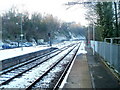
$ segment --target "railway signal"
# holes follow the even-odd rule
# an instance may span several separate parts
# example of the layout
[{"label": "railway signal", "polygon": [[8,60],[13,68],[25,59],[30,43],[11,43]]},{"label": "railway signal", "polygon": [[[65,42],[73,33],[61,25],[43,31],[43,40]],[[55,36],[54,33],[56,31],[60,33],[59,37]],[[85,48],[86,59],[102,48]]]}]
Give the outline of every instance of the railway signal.
[{"label": "railway signal", "polygon": [[49,45],[52,46],[51,37],[51,33],[48,33],[49,41]]}]

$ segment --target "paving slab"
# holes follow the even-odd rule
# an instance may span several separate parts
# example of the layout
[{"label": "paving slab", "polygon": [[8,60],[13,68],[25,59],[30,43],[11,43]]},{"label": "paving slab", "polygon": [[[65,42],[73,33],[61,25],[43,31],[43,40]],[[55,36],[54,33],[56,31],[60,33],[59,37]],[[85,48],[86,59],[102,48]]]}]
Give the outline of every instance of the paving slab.
[{"label": "paving slab", "polygon": [[67,80],[66,85],[65,83],[64,88],[92,88],[91,80],[88,66],[87,59],[85,54],[82,54],[77,56],[73,66]]},{"label": "paving slab", "polygon": [[97,56],[93,55],[92,51],[90,47],[86,47],[87,54],[79,54],[76,58],[74,62],[73,66],[69,74],[66,82],[64,86],[64,90],[70,89],[72,90],[74,87],[74,89],[78,89],[83,90],[83,88],[90,90],[101,90],[105,89],[110,90],[120,90],[120,83],[118,81],[110,71],[102,62]]},{"label": "paving slab", "polygon": [[95,55],[92,54],[92,49],[88,47],[86,47],[87,53],[87,58],[90,72],[91,76],[91,77],[93,88],[98,89],[109,89],[116,90],[120,90],[120,85],[118,81],[110,71],[102,62],[100,58]]}]

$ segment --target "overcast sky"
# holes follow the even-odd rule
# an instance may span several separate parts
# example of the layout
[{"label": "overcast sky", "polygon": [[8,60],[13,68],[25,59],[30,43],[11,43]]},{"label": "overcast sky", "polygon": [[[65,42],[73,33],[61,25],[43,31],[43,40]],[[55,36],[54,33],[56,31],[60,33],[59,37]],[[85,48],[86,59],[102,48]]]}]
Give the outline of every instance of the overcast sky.
[{"label": "overcast sky", "polygon": [[81,5],[76,5],[71,8],[67,10],[65,9],[68,7],[63,4],[68,2],[69,1],[73,1],[71,0],[0,0],[0,12],[3,12],[10,9],[13,5],[20,9],[20,10],[23,9],[21,10],[26,10],[31,13],[34,12],[40,12],[42,14],[46,13],[48,14],[52,14],[53,16],[57,16],[59,20],[60,19],[68,22],[74,22],[81,23],[81,25],[86,25],[87,21],[85,19],[84,15],[86,11],[84,7]]}]

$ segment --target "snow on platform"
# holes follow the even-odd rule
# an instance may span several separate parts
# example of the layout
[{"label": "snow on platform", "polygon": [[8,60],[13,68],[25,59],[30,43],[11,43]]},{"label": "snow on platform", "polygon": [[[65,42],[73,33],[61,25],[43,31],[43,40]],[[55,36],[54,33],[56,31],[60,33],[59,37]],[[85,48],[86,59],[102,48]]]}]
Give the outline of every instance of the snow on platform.
[{"label": "snow on platform", "polygon": [[43,46],[34,46],[32,47],[23,47],[23,51],[22,48],[18,48],[10,49],[0,50],[0,61],[3,60],[10,58],[19,56],[30,53],[35,52],[41,50],[51,48],[49,47],[45,46],[47,47]]},{"label": "snow on platform", "polygon": [[[23,51],[22,48],[18,48],[10,49],[0,50],[0,61],[3,60],[10,58],[16,57],[19,56],[30,53],[40,51],[41,50],[50,48],[50,47],[46,45],[47,46],[39,46],[27,47],[23,47]],[[52,45],[52,47],[61,48],[65,46],[69,45],[73,43],[77,43],[79,41],[64,41],[64,42]]]}]

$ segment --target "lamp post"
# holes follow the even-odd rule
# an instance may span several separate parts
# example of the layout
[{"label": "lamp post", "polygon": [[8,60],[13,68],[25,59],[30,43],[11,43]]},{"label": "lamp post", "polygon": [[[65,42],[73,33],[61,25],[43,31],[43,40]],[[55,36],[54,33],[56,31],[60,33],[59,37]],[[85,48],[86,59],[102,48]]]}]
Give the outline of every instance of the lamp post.
[{"label": "lamp post", "polygon": [[[94,22],[92,18],[90,17],[85,19],[89,19],[92,23],[93,36],[93,42],[94,40],[93,47],[93,55],[95,55],[95,31]],[[89,31],[88,36],[90,36],[89,32],[90,34],[89,30],[88,33]],[[90,39],[90,38],[89,37],[89,39]]]},{"label": "lamp post", "polygon": [[2,42],[2,16],[0,16],[0,42]]},{"label": "lamp post", "polygon": [[93,24],[93,42],[94,40],[93,47],[93,55],[95,55],[95,31],[94,26],[94,22],[92,22]]},{"label": "lamp post", "polygon": [[24,37],[23,32],[22,19],[22,12],[21,14],[21,35],[20,33],[21,41],[21,49],[23,52],[23,45],[22,47],[23,40],[23,35]]},{"label": "lamp post", "polygon": [[[118,27],[118,12],[117,12],[117,2],[119,2],[117,1],[117,2],[114,2],[114,8],[115,8],[115,20],[116,20],[116,37],[119,37],[119,27]],[[118,40],[117,40],[118,41]],[[118,42],[117,43],[118,43]]]},{"label": "lamp post", "polygon": [[23,45],[22,47],[23,41],[23,35],[24,37],[23,32],[23,23],[22,20],[23,18],[22,15],[23,17],[22,13],[24,9],[24,4],[21,4],[20,10],[21,8],[20,12],[21,11],[20,17],[21,17],[20,23],[20,27],[21,31],[20,33],[21,45],[21,49],[23,52]]}]

